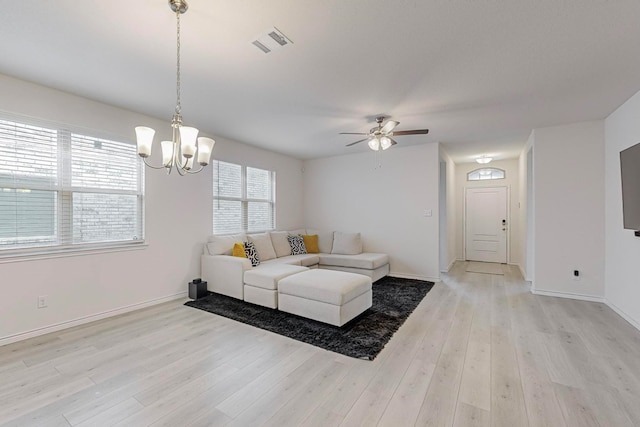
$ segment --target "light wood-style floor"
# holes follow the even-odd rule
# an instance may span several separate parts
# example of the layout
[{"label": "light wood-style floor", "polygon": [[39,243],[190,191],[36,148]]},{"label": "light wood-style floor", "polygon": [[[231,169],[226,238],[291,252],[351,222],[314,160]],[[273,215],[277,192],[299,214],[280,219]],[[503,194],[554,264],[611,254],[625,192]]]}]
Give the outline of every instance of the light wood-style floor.
[{"label": "light wood-style floor", "polygon": [[458,262],[442,283],[438,283],[373,362],[352,359],[182,305],[181,300],[17,343],[0,348],[0,425],[15,426],[254,426],[258,425],[327,426],[557,426],[640,426],[640,333],[603,304],[532,295],[515,268],[503,265],[505,275],[466,273],[464,262]]}]

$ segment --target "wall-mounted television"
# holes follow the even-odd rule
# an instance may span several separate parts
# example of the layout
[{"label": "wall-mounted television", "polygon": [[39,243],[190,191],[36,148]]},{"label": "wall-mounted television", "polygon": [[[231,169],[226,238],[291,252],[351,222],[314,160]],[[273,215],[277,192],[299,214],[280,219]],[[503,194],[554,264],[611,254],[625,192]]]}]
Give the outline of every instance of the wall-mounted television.
[{"label": "wall-mounted television", "polygon": [[623,219],[623,224],[625,229],[630,229],[635,231],[635,235],[640,237],[640,143],[639,143],[620,152],[621,175],[622,183]]}]

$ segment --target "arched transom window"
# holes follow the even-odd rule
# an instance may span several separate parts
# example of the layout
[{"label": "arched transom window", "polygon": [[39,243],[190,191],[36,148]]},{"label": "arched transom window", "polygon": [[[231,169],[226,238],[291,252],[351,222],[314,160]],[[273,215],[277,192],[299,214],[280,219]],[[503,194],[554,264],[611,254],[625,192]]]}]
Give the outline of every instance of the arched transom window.
[{"label": "arched transom window", "polygon": [[495,168],[482,168],[469,172],[467,175],[467,181],[491,180],[504,179],[505,177],[505,171],[501,169]]}]

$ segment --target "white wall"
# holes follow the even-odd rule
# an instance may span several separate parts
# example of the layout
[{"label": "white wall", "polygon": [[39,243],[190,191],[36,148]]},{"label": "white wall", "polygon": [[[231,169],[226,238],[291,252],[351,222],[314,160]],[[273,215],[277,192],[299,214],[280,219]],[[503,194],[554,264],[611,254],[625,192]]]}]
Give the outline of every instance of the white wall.
[{"label": "white wall", "polygon": [[[604,297],[604,179],[604,121],[600,120],[536,129],[533,145],[534,149],[534,210],[535,220],[534,279],[532,290],[537,293],[600,300]],[[574,269],[581,270],[581,279],[575,281],[572,274]]]},{"label": "white wall", "polygon": [[630,322],[640,329],[640,292],[638,268],[640,261],[640,238],[634,236],[633,230],[623,230],[621,184],[619,152],[635,144],[640,142],[640,91],[620,107],[605,120],[605,207],[605,231],[606,235],[605,254],[606,299],[608,304]]},{"label": "white wall", "polygon": [[[146,248],[138,250],[0,263],[0,344],[6,343],[87,320],[136,308],[152,303],[186,295],[187,281],[200,275],[200,256],[203,244],[212,229],[212,176],[209,172],[183,177],[175,175],[167,176],[163,171],[146,169]],[[156,140],[170,137],[169,119],[159,120],[23,81],[0,75],[0,110],[59,122],[101,131],[133,141],[135,125],[153,126],[157,131]],[[302,186],[300,175],[301,161],[225,140],[219,140],[212,157],[276,170],[278,208],[277,223],[284,228],[295,227],[303,222],[301,198]],[[36,309],[37,295],[47,295],[49,308]]]},{"label": "white wall", "polygon": [[533,181],[532,177],[533,171],[532,163],[533,157],[533,144],[535,137],[535,131],[532,131],[518,159],[518,172],[519,176],[518,185],[518,189],[519,203],[517,213],[517,218],[519,234],[514,243],[515,258],[512,262],[519,267],[521,273],[525,280],[532,281],[533,273],[533,249],[535,234],[533,231],[534,227],[533,204]]},{"label": "white wall", "polygon": [[440,152],[441,162],[444,162],[446,166],[446,196],[445,194],[446,230],[445,235],[440,237],[445,239],[446,243],[446,250],[445,259],[440,261],[441,271],[448,271],[456,260],[456,256],[457,252],[456,243],[459,232],[457,228],[456,219],[457,214],[456,209],[456,164],[440,145]]},{"label": "white wall", "polygon": [[[358,231],[362,233],[365,251],[389,253],[392,275],[434,280],[439,280],[439,246],[438,241],[439,227],[438,192],[439,164],[438,143],[406,147],[397,146],[380,154],[381,168],[375,169],[375,154],[370,151],[349,155],[304,161],[304,210],[307,227],[327,230]],[[424,210],[432,210],[432,217],[423,216]]]},{"label": "white wall", "polygon": [[485,166],[477,163],[467,163],[457,164],[455,171],[456,192],[455,201],[457,238],[456,239],[456,255],[457,259],[464,260],[464,212],[465,192],[466,188],[491,187],[508,187],[509,197],[509,257],[508,262],[512,264],[517,257],[515,248],[519,239],[519,221],[516,220],[518,217],[519,184],[518,159],[509,159],[507,160],[493,161],[486,166],[505,170],[505,179],[488,181],[467,181],[467,173]]}]

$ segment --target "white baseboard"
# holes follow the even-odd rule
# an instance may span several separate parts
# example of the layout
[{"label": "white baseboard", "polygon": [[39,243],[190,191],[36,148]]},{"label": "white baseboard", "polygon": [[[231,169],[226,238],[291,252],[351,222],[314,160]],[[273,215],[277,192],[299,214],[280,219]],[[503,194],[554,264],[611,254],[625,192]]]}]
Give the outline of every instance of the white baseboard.
[{"label": "white baseboard", "polygon": [[388,275],[392,277],[403,278],[408,279],[421,280],[425,281],[438,282],[440,281],[440,277],[437,277],[437,278],[425,276],[409,274],[394,272],[390,272]]},{"label": "white baseboard", "polygon": [[604,297],[571,293],[556,292],[540,290],[534,289],[532,286],[531,293],[537,295],[548,296],[564,298],[580,300],[584,301],[597,302],[604,303],[605,301]]},{"label": "white baseboard", "polygon": [[80,325],[107,318],[155,305],[174,300],[188,297],[188,291],[175,294],[143,302],[134,304],[111,310],[106,311],[59,323],[0,338],[0,346],[16,342]]},{"label": "white baseboard", "polygon": [[605,299],[604,303],[625,320],[637,329],[640,330],[640,322],[636,320],[622,310],[610,301],[606,299]]}]

